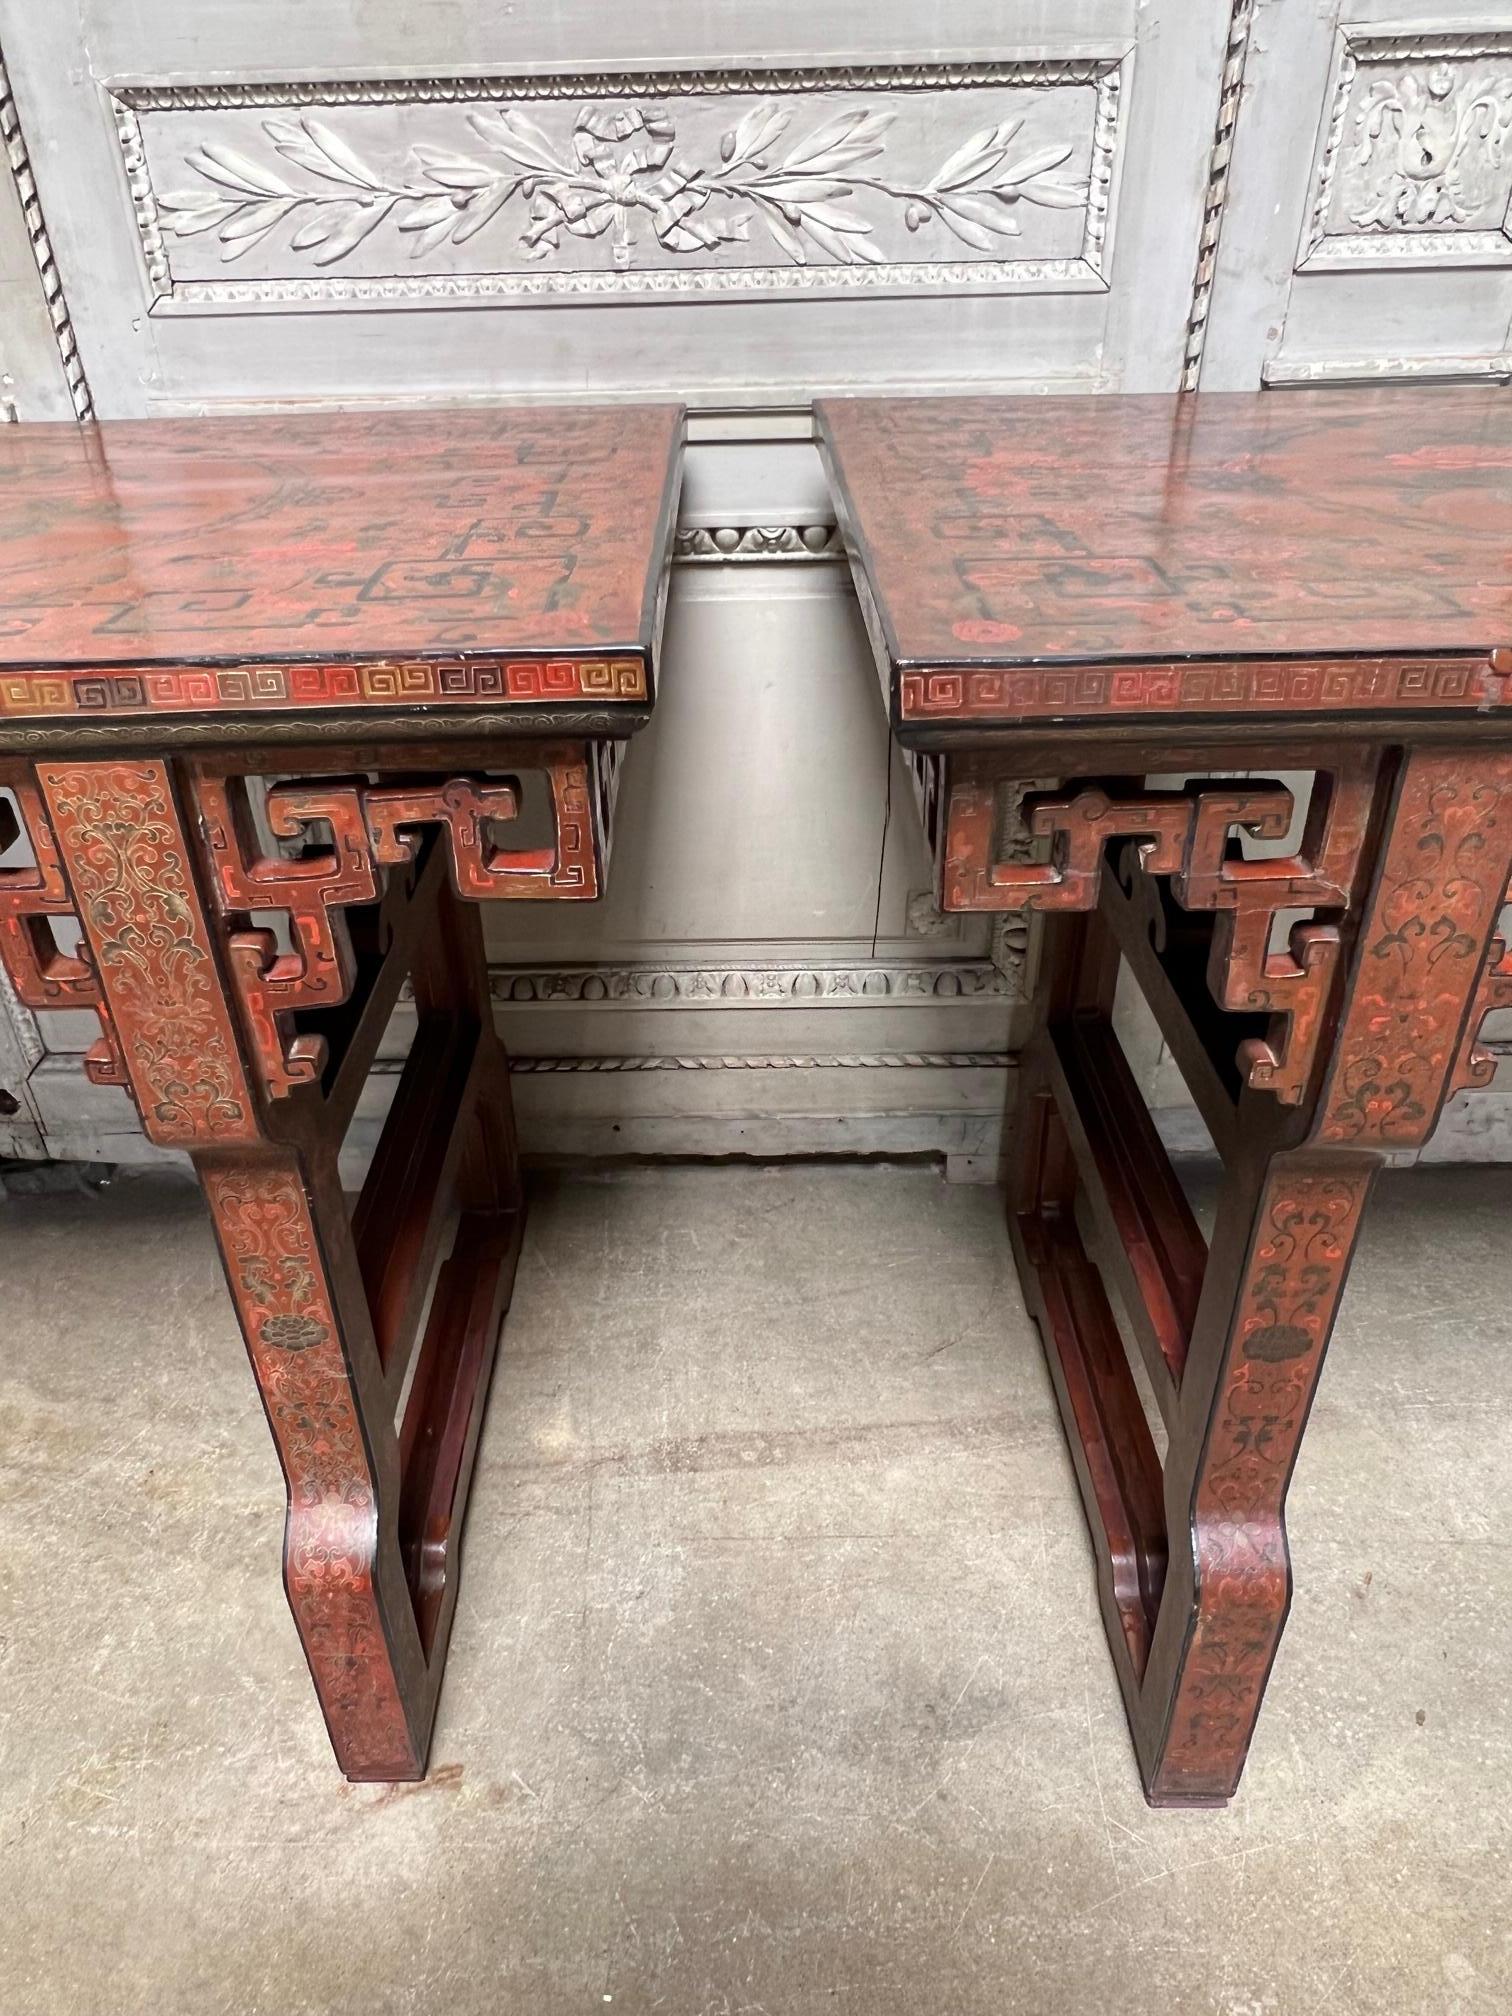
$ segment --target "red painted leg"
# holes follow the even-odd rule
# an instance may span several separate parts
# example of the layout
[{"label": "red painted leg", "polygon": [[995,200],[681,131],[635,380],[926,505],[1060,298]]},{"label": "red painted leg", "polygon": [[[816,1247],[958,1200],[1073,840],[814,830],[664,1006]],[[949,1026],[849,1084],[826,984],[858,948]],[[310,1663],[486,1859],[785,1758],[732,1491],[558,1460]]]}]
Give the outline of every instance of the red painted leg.
[{"label": "red painted leg", "polygon": [[[305,967],[326,936],[303,919],[271,1005],[244,983],[268,961],[236,957],[247,939],[236,891],[208,906],[201,890],[229,858],[225,819],[187,820],[176,780],[164,763],[40,763],[36,773],[106,1014],[150,1138],[191,1151],[206,1195],[244,1337],[286,1478],[285,1587],[340,1764],[350,1778],[392,1780],[423,1775],[455,1599],[462,1513],[523,1218],[506,1067],[492,1024],[478,919],[448,885],[444,850],[431,846],[385,898],[382,929],[364,931],[365,962],[344,948],[336,985],[317,990]],[[341,1134],[405,971],[414,977],[419,1033],[354,1217],[336,1174]],[[342,1055],[280,1027],[310,993],[334,1007],[352,990]],[[337,869],[307,857],[302,868],[272,862],[258,893],[293,910],[304,886],[329,895]],[[352,791],[343,786],[302,811],[317,819],[341,816],[340,844],[365,845]],[[398,1428],[394,1417],[412,1358],[415,1368]],[[284,1034],[302,1062],[297,1073],[284,1068]],[[354,894],[374,894],[377,883],[347,876]]]},{"label": "red painted leg", "polygon": [[[1450,1086],[1474,1078],[1477,1023],[1504,993],[1504,953],[1493,936],[1512,867],[1512,756],[1466,750],[1410,752],[1383,770],[1369,805],[1359,773],[1335,783],[1307,859],[1281,865],[1301,899],[1340,912],[1340,922],[1309,926],[1304,960],[1272,958],[1248,1005],[1289,1019],[1235,1055],[1211,1011],[1236,1005],[1229,986],[1182,990],[1197,968],[1178,944],[1152,952],[1149,872],[1170,872],[1177,903],[1190,910],[1238,905],[1245,928],[1214,931],[1215,957],[1248,942],[1256,972],[1265,953],[1263,867],[1239,869],[1212,852],[1203,881],[1193,872],[1206,809],[1185,819],[1175,796],[1156,800],[1157,838],[1137,794],[1122,802],[1089,794],[1046,810],[1045,825],[1073,829],[1063,857],[1023,877],[1027,899],[1068,911],[1100,895],[1101,914],[1048,917],[1040,1028],[1027,1049],[1009,1216],[1027,1300],[1041,1331],[1098,1553],[1101,1602],[1148,1796],[1155,1805],[1224,1804],[1238,1784],[1291,1598],[1285,1498],[1375,1173],[1387,1153],[1427,1141]],[[1106,930],[1129,959],[1213,1123],[1227,1171],[1209,1255],[1117,1049],[1098,934]],[[1107,1297],[1115,1288],[1167,1431],[1163,1465]],[[1107,839],[1133,832],[1144,861],[1116,888],[1101,850],[1073,825],[1095,819]],[[957,854],[987,886],[970,827],[957,820]],[[1249,787],[1228,806],[1204,791],[1221,823],[1259,803]],[[993,901],[1016,894],[1012,867],[995,871]],[[1168,910],[1157,935],[1188,928]]]},{"label": "red painted leg", "polygon": [[327,1171],[325,1209],[295,1154],[265,1158],[200,1156],[197,1163],[250,1358],[288,1487],[283,1571],[286,1591],[341,1767],[349,1778],[404,1779],[422,1775],[433,1699],[393,1528],[397,1465],[392,1426],[382,1422],[383,1377],[359,1295],[342,1293],[326,1257],[319,1224],[349,1248],[344,1212]]},{"label": "red painted leg", "polygon": [[[1180,1429],[1166,1466],[1166,1511],[1174,1558],[1152,1656],[1132,1721],[1151,1804],[1223,1804],[1236,1789],[1291,1600],[1291,1572],[1284,1520],[1286,1492],[1324,1359],[1376,1166],[1375,1160],[1282,1153],[1266,1164],[1257,1186],[1239,1185],[1227,1215],[1249,1223],[1249,1235],[1231,1295],[1215,1278],[1211,1306],[1202,1310],[1181,1398]],[[1221,1228],[1214,1275],[1222,1270]],[[1190,1548],[1174,1541],[1189,1531]]]}]

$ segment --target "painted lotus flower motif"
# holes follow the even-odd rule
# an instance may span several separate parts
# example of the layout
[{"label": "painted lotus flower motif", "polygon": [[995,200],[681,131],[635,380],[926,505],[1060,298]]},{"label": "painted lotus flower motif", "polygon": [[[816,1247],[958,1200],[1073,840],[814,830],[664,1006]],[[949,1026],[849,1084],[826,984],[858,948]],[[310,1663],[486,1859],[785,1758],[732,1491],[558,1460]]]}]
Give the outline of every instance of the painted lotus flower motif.
[{"label": "painted lotus flower motif", "polygon": [[329,1334],[327,1325],[318,1319],[300,1314],[276,1314],[263,1319],[258,1328],[259,1339],[265,1346],[290,1351],[303,1351],[324,1342]]},{"label": "painted lotus flower motif", "polygon": [[1314,1348],[1315,1338],[1308,1330],[1293,1324],[1271,1322],[1248,1333],[1244,1339],[1243,1349],[1246,1357],[1273,1365],[1304,1356]]}]

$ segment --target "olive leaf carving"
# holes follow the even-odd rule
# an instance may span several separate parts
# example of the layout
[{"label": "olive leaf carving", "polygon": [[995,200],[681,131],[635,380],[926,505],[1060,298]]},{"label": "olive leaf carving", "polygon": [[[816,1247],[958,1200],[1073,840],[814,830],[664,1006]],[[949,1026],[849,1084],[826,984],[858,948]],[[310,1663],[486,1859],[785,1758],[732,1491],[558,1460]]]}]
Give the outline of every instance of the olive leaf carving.
[{"label": "olive leaf carving", "polygon": [[469,113],[476,153],[416,142],[399,173],[371,165],[325,122],[306,114],[262,120],[272,162],[211,140],[184,157],[199,183],[158,198],[165,230],[182,239],[213,232],[225,261],[235,260],[289,223],[288,247],[320,268],[337,264],[388,222],[416,261],[447,244],[458,247],[510,212],[524,256],[544,263],[560,252],[564,238],[607,239],[614,267],[626,269],[648,250],[687,256],[750,240],[753,226],[792,264],[883,264],[887,257],[853,200],[861,190],[899,206],[910,233],[937,228],[973,252],[1000,255],[1019,232],[1021,205],[1074,209],[1086,203],[1087,183],[1063,172],[1073,150],[1069,142],[1014,151],[1024,122],[1014,117],[983,128],[961,143],[926,181],[896,181],[879,171],[893,108],[846,108],[795,134],[791,108],[760,100],[720,137],[717,161],[680,155],[673,116],[654,102],[581,106],[560,143],[517,104]]}]

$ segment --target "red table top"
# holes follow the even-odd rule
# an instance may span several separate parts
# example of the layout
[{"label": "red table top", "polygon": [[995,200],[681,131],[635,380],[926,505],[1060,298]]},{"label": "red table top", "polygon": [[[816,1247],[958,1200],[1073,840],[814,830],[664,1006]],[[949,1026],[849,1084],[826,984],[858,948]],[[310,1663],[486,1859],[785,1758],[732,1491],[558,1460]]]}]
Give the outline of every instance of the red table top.
[{"label": "red table top", "polygon": [[837,400],[818,407],[818,424],[863,596],[871,601],[901,720],[1015,719],[1115,712],[1270,711],[1500,704],[1512,673],[1512,398],[1502,389],[1417,388],[1171,397]]},{"label": "red table top", "polygon": [[456,410],[0,427],[0,719],[219,710],[591,701],[645,705],[680,461],[682,409],[672,406]]}]

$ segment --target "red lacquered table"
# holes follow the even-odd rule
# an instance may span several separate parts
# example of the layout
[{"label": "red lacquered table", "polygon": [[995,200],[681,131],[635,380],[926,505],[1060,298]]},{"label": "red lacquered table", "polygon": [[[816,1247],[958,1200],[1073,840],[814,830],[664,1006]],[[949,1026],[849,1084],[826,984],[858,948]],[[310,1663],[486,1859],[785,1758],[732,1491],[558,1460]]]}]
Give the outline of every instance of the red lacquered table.
[{"label": "red lacquered table", "polygon": [[[1010,1162],[1010,1229],[1027,1301],[1040,1329],[1095,1544],[1102,1609],[1148,1796],[1154,1804],[1222,1804],[1236,1789],[1291,1597],[1284,1500],[1374,1175],[1385,1158],[1425,1144],[1450,1093],[1489,1082],[1485,1016],[1512,1003],[1512,959],[1496,935],[1512,866],[1512,404],[1505,392],[1438,389],[1163,399],[838,401],[819,408],[818,425],[895,735],[909,755],[947,909],[1040,912],[1037,1031],[1023,1056]],[[1110,1018],[1121,965],[1142,988],[1225,1164],[1215,1229],[1204,1239],[1139,1095]],[[1161,1455],[1108,1291],[1122,1307],[1163,1433]],[[1292,791],[1256,769],[1310,772],[1310,803],[1299,833]],[[1247,858],[1240,835],[1289,843],[1278,856]],[[1177,789],[1148,789],[1152,773],[1188,778]]]},{"label": "red lacquered table", "polygon": [[[101,1028],[85,1068],[134,1097],[148,1137],[193,1156],[287,1484],[286,1589],[341,1768],[353,1779],[402,1780],[423,1774],[456,1592],[461,1522],[492,1364],[519,1248],[522,1200],[506,1061],[493,1025],[475,900],[586,900],[601,892],[623,739],[649,718],[681,459],[681,408],[621,407],[0,429],[0,958],[28,1007],[93,1009]],[[336,1155],[403,983],[413,988],[417,1031],[359,1203],[348,1209]],[[540,832],[510,844],[537,793]]]}]

